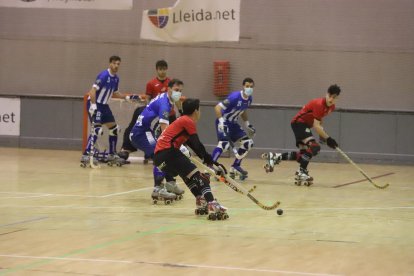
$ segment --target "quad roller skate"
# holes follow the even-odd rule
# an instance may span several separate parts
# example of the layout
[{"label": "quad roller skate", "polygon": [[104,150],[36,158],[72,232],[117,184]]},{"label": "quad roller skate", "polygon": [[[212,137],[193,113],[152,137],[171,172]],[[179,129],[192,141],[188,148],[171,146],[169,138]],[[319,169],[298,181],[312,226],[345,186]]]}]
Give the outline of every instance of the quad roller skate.
[{"label": "quad roller skate", "polygon": [[263,153],[261,156],[266,162],[264,166],[263,166],[266,172],[266,173],[273,172],[274,170],[274,166],[280,163],[282,155],[278,153],[268,152],[267,153]]},{"label": "quad roller skate", "polygon": [[119,167],[124,166],[122,165],[126,164],[126,160],[125,160],[117,155],[118,154],[108,154],[107,158],[107,162],[108,166],[112,166],[111,167],[115,165]]},{"label": "quad roller skate", "polygon": [[307,170],[302,168],[298,168],[300,169],[295,173],[295,185],[299,186],[303,185],[307,186],[311,186],[313,183],[313,177],[309,176],[309,174]]},{"label": "quad roller skate", "polygon": [[168,192],[171,193],[175,194],[177,200],[181,200],[185,191],[179,187],[175,181],[169,181],[165,183],[165,187]]},{"label": "quad roller skate", "polygon": [[197,196],[196,199],[196,205],[195,214],[198,215],[207,215],[208,213],[208,206],[207,202],[203,196]]},{"label": "quad roller skate", "polygon": [[208,220],[214,220],[212,221],[219,220],[225,220],[229,218],[228,214],[227,213],[227,208],[221,205],[215,200],[213,201],[208,203]]},{"label": "quad roller skate", "polygon": [[153,204],[157,204],[159,200],[160,201],[164,201],[164,204],[167,205],[171,204],[177,198],[176,194],[168,192],[165,187],[159,186],[161,187],[155,187],[151,195],[153,202]]},{"label": "quad roller skate", "polygon": [[232,179],[235,179],[237,175],[238,176],[240,180],[245,180],[248,176],[248,172],[243,169],[239,166],[231,166],[230,170],[229,175]]},{"label": "quad roller skate", "polygon": [[[83,168],[86,168],[91,167],[90,160],[91,156],[89,155],[82,155],[80,162],[80,166]],[[97,166],[98,166],[98,161],[94,156],[93,158],[93,164]]]}]

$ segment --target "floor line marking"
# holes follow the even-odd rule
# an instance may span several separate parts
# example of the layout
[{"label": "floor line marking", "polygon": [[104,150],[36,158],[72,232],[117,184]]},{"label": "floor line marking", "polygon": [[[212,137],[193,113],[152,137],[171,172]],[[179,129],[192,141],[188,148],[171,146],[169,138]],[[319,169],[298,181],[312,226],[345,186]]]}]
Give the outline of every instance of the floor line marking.
[{"label": "floor line marking", "polygon": [[[136,232],[130,235],[121,237],[117,239],[97,244],[84,248],[77,249],[69,252],[57,257],[52,258],[65,258],[76,255],[87,253],[93,251],[111,246],[117,244],[147,236],[154,234],[159,234],[171,230],[175,230],[190,225],[194,225],[194,219],[190,219],[182,223],[178,223],[173,225],[169,225],[156,228],[155,229],[142,232]],[[41,260],[32,262],[33,263],[19,265],[15,267],[8,268],[2,271],[0,271],[0,275],[4,275],[41,266],[57,259],[52,259],[42,259]],[[208,221],[198,221],[195,223],[205,223]]]},{"label": "floor line marking", "polygon": [[[368,179],[365,178],[355,181],[342,184],[341,184],[334,186],[331,187],[336,188],[349,185],[354,184],[360,183],[361,182],[368,181]],[[370,178],[373,179],[374,179],[383,177],[395,174],[394,172],[389,172],[391,173],[388,173],[372,177]]]},{"label": "floor line marking", "polygon": [[315,273],[307,272],[290,271],[284,270],[280,270],[260,268],[249,268],[230,266],[220,266],[197,264],[173,263],[146,261],[123,260],[101,259],[79,258],[57,257],[50,257],[44,256],[40,257],[36,256],[14,255],[0,255],[0,257],[17,258],[37,259],[46,260],[76,261],[87,262],[113,263],[134,264],[145,264],[161,266],[177,267],[188,268],[216,269],[223,270],[234,270],[256,272],[263,272],[283,274],[307,275],[310,276],[337,276],[338,274]]},{"label": "floor line marking", "polygon": [[142,188],[128,191],[115,193],[104,195],[99,197],[104,198],[114,196],[122,195],[125,194],[132,193],[136,192],[141,191],[152,189],[154,188],[152,187],[145,187],[147,188]]},{"label": "floor line marking", "polygon": [[0,225],[0,227],[2,227],[14,225],[30,222],[38,221],[47,219],[50,217],[45,216],[43,217],[39,217],[25,220],[12,223]]}]

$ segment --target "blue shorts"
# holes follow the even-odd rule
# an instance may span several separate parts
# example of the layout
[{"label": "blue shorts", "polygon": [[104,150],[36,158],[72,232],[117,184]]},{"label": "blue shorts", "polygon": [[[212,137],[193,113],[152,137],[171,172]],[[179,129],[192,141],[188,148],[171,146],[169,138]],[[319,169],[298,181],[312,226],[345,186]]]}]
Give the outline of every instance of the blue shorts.
[{"label": "blue shorts", "polygon": [[221,133],[218,129],[218,119],[216,119],[215,124],[218,141],[228,141],[229,139],[233,142],[237,141],[241,138],[247,135],[243,128],[236,122],[226,122],[225,124],[227,125],[229,138],[226,137],[222,131]]},{"label": "blue shorts", "polygon": [[[108,123],[115,122],[115,119],[113,115],[111,109],[110,111],[109,105],[105,104],[98,104],[97,102],[97,110],[96,114],[95,123],[102,124]],[[88,100],[87,103],[87,110],[90,121],[92,121],[91,118],[91,116],[89,112],[90,104],[90,100]]]},{"label": "blue shorts", "polygon": [[156,145],[156,140],[154,134],[149,130],[134,127],[131,131],[130,136],[129,135],[132,144],[134,147],[144,152],[146,156],[151,157],[153,157]]}]

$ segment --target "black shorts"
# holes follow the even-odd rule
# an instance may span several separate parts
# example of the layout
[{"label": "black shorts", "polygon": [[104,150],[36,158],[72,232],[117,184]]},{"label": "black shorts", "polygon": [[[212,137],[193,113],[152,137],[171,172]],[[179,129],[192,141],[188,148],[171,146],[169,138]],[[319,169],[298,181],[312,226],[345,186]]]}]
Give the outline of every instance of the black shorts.
[{"label": "black shorts", "polygon": [[303,142],[301,142],[307,138],[312,137],[313,137],[313,134],[310,127],[306,124],[305,123],[295,122],[296,123],[291,123],[291,126],[295,136],[296,141],[296,145],[298,148],[299,144],[303,144]]},{"label": "black shorts", "polygon": [[138,151],[137,150],[132,144],[129,137],[131,131],[136,122],[138,117],[142,112],[145,108],[145,106],[141,106],[141,107],[136,108],[133,114],[133,116],[130,122],[128,127],[126,128],[124,132],[123,139],[122,149],[125,150],[132,152]]},{"label": "black shorts", "polygon": [[190,160],[190,159],[183,154],[179,149],[171,148],[173,149],[168,149],[157,152],[154,156],[154,165],[160,168],[164,172],[174,177],[178,175],[183,179],[184,179],[193,171],[197,168]]}]

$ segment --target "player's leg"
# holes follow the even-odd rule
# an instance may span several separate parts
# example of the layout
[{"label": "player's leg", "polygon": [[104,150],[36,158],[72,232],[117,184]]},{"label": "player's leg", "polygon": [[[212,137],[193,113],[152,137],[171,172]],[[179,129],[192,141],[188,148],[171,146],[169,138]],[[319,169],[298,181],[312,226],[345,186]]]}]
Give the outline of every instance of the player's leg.
[{"label": "player's leg", "polygon": [[250,150],[254,144],[253,140],[247,136],[246,132],[241,128],[239,124],[235,123],[233,124],[229,124],[229,138],[233,141],[238,141],[239,147],[236,154],[235,159],[230,169],[230,175],[233,179],[237,175],[239,175],[240,180],[244,180],[248,176],[248,172],[241,167],[241,162],[247,155]]},{"label": "player's leg", "polygon": [[132,144],[130,140],[130,133],[136,122],[138,117],[142,112],[145,108],[145,106],[141,106],[141,107],[136,108],[134,112],[131,120],[128,126],[125,130],[123,136],[123,143],[120,151],[118,154],[120,157],[126,160],[128,159],[130,153],[133,152],[137,151],[137,150]]},{"label": "player's leg", "polygon": [[[166,161],[166,164],[179,174],[186,184],[192,193],[196,198],[196,208],[201,208],[203,207],[201,204],[207,202],[207,206],[209,215],[209,218],[213,219],[224,219],[228,218],[227,209],[219,204],[215,199],[210,186],[210,178],[208,175],[201,173],[195,165],[179,150],[175,149],[171,151],[174,152],[174,159],[170,159]],[[204,205],[205,209],[206,205]],[[203,197],[205,200],[204,202]],[[197,209],[196,210],[197,215]]]},{"label": "player's leg", "polygon": [[296,154],[289,153],[282,156],[285,158],[291,158],[296,157],[296,160],[299,164],[299,168],[295,174],[295,185],[305,185],[309,186],[313,184],[313,178],[309,174],[307,168],[309,163],[313,156],[315,156],[319,153],[320,149],[320,145],[316,141],[310,129],[306,124],[298,123],[293,123],[292,127],[296,140],[296,144],[299,150]]},{"label": "player's leg", "polygon": [[109,149],[107,158],[108,164],[109,165],[111,166],[115,164],[118,166],[123,166],[121,165],[125,164],[125,160],[119,157],[116,151],[118,136],[120,132],[120,126],[116,124],[115,119],[108,105],[99,105],[99,106],[101,113],[101,120],[102,124],[106,126],[108,130]]},{"label": "player's leg", "polygon": [[228,138],[225,133],[222,132],[218,130],[218,120],[215,121],[215,126],[218,142],[218,144],[212,153],[212,157],[214,161],[217,161],[223,153],[228,151],[230,147],[230,145],[228,141]]},{"label": "player's leg", "polygon": [[[145,129],[135,128],[131,131],[131,142],[134,147],[144,152],[144,154],[152,158],[153,158],[156,142],[154,135],[151,131],[145,131]],[[158,197],[161,201],[161,199],[176,199],[176,195],[167,191],[163,182],[166,174],[162,171],[154,164],[153,170],[154,188],[151,196],[154,200]]]},{"label": "player's leg", "polygon": [[[97,112],[93,119],[92,117],[89,113],[90,101],[88,100],[86,108],[88,113],[89,120],[92,128],[93,126],[93,130],[91,129],[90,134],[89,132],[87,144],[81,157],[81,166],[88,166],[91,156],[95,156],[95,152],[91,152],[91,149],[94,149],[93,151],[95,151],[95,146],[98,136],[102,136],[103,132],[101,120],[101,114],[98,108]],[[97,161],[94,157],[94,163],[96,162],[97,164]]]}]

